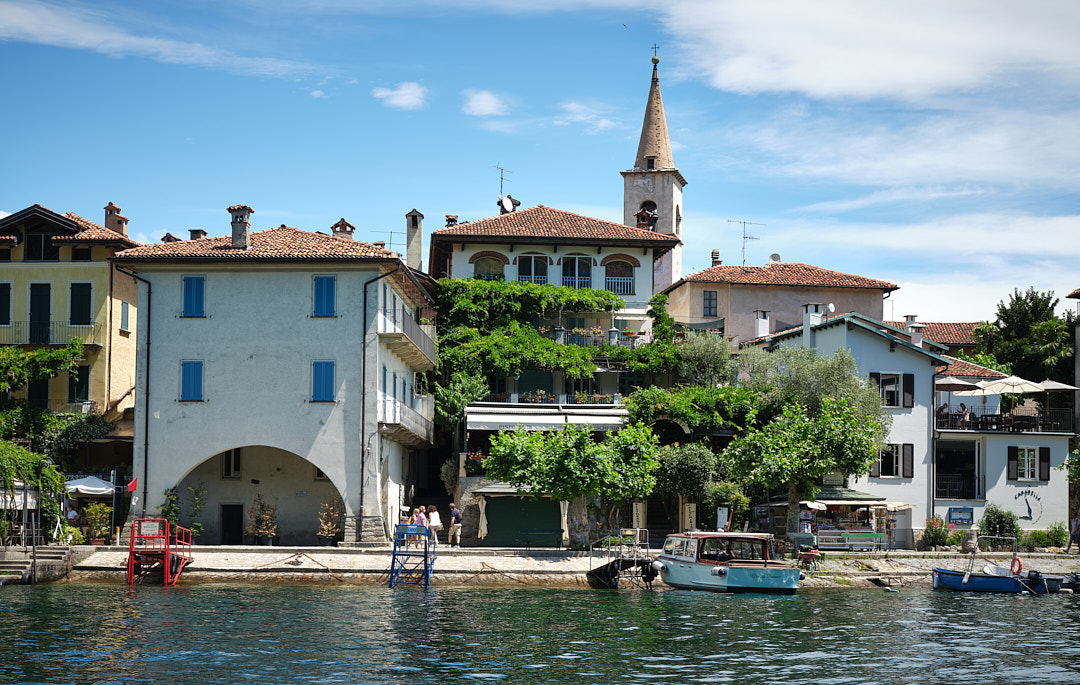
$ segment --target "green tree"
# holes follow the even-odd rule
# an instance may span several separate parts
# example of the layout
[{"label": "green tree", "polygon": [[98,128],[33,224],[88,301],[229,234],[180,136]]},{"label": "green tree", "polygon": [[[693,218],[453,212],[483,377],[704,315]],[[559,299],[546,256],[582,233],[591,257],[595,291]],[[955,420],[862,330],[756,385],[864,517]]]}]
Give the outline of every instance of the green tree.
[{"label": "green tree", "polygon": [[684,342],[676,347],[679,360],[678,372],[681,377],[696,385],[711,386],[718,386],[730,381],[733,369],[731,344],[723,336],[711,333],[691,331],[687,333]]},{"label": "green tree", "polygon": [[[60,508],[61,495],[65,492],[63,475],[48,459],[45,455],[35,453],[23,447],[0,439],[0,488],[6,493],[15,493],[15,481],[20,481],[39,491],[39,509],[43,529],[47,534],[51,533],[57,520],[65,521]],[[0,509],[0,518],[14,515],[17,510],[13,508]]]},{"label": "green tree", "polygon": [[630,395],[624,400],[628,413],[628,423],[640,422],[650,426],[662,419],[676,421],[700,436],[721,430],[740,431],[754,422],[761,396],[751,389],[732,386],[709,387],[698,385],[689,385],[669,390],[653,386],[641,388]]},{"label": "green tree", "polygon": [[860,415],[855,407],[842,398],[823,397],[817,411],[812,415],[805,405],[795,401],[785,404],[781,414],[759,428],[755,428],[739,436],[725,449],[724,456],[730,461],[737,480],[758,484],[771,489],[785,488],[788,495],[788,532],[798,532],[799,500],[816,496],[818,484],[827,473],[861,474],[868,473],[873,462],[877,460],[880,441],[880,428],[877,422]]},{"label": "green tree", "polygon": [[700,501],[704,498],[708,486],[717,479],[720,471],[719,457],[705,445],[697,443],[675,446],[663,446],[658,453],[659,468],[656,473],[656,489],[666,494],[685,497],[693,501]]},{"label": "green tree", "polygon": [[45,348],[28,350],[16,347],[0,347],[0,393],[6,393],[14,389],[20,388],[40,379],[51,378],[75,369],[83,356],[83,345],[80,339],[74,337],[67,346],[59,349]]},{"label": "green tree", "polygon": [[991,354],[998,362],[1011,364],[1014,374],[1036,382],[1045,378],[1066,382],[1071,380],[1072,370],[1073,345],[1070,331],[1071,317],[1067,315],[1064,320],[1056,316],[1055,309],[1059,301],[1051,291],[1041,292],[1029,287],[1025,292],[1015,289],[1008,302],[1000,301],[997,308],[995,321],[979,324],[971,333],[977,344],[977,351]]},{"label": "green tree", "polygon": [[435,391],[435,423],[451,428],[455,426],[462,420],[466,406],[472,402],[482,400],[488,393],[488,387],[487,383],[482,375],[475,375],[459,371],[452,374],[446,386],[436,384]]},{"label": "green tree", "polygon": [[549,494],[554,500],[569,502],[567,517],[571,545],[578,549],[589,543],[588,499],[600,497],[617,502],[648,495],[655,485],[654,473],[657,467],[657,440],[646,426],[627,426],[616,433],[608,433],[604,442],[596,442],[589,431],[572,427],[562,431],[530,432],[523,429],[500,433],[492,439],[490,452],[483,463],[489,477],[506,481],[536,497]]}]

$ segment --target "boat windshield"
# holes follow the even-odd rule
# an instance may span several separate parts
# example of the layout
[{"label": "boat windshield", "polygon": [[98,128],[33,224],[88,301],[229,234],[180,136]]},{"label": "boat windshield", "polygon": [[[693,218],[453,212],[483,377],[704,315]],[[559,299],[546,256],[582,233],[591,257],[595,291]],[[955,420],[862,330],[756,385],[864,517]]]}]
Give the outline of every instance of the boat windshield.
[{"label": "boat windshield", "polygon": [[766,559],[765,548],[765,541],[752,539],[738,539],[706,538],[703,542],[701,556],[702,560],[724,561],[732,559],[744,559],[755,560]]}]

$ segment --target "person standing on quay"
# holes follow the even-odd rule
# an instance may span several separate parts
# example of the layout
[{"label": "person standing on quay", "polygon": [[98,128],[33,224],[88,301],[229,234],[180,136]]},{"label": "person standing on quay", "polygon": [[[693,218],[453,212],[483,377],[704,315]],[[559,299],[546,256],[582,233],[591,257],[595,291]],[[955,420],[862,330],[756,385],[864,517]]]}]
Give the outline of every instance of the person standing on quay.
[{"label": "person standing on quay", "polygon": [[1072,520],[1070,530],[1070,539],[1065,551],[1066,554],[1070,553],[1070,549],[1075,542],[1078,548],[1077,553],[1080,554],[1080,511],[1078,511]]},{"label": "person standing on quay", "polygon": [[435,505],[428,505],[427,512],[429,523],[429,527],[432,540],[437,542],[438,536],[438,532],[442,530],[441,517]]},{"label": "person standing on quay", "polygon": [[453,545],[460,548],[461,531],[463,518],[461,511],[457,508],[455,503],[450,503],[451,513],[450,526],[448,536],[448,544],[452,544],[455,534],[457,538],[457,543]]}]

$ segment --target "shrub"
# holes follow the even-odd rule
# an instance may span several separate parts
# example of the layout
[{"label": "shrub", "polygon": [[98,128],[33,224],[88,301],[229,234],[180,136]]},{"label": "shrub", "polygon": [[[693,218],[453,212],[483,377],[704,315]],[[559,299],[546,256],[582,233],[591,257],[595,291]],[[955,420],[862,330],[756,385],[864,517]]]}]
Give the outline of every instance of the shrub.
[{"label": "shrub", "polygon": [[1048,539],[1049,546],[1063,548],[1069,543],[1069,534],[1064,522],[1055,522],[1049,526],[1045,532]]},{"label": "shrub", "polygon": [[103,538],[108,535],[112,510],[113,508],[101,502],[93,502],[84,508],[84,513],[88,528],[88,534],[90,538]]},{"label": "shrub", "polygon": [[1049,537],[1046,531],[1042,530],[1031,530],[1023,538],[1020,545],[1027,551],[1031,551],[1037,548],[1049,547]]},{"label": "shrub", "polygon": [[963,530],[953,530],[949,534],[946,544],[950,546],[958,546],[962,545],[965,531]]},{"label": "shrub", "polygon": [[1023,534],[1016,514],[991,503],[987,505],[983,516],[978,525],[979,536],[996,536],[1013,537],[1020,541]]},{"label": "shrub", "polygon": [[936,515],[926,520],[926,525],[923,538],[925,544],[929,547],[947,545],[948,541],[955,524],[946,524],[940,515]]}]

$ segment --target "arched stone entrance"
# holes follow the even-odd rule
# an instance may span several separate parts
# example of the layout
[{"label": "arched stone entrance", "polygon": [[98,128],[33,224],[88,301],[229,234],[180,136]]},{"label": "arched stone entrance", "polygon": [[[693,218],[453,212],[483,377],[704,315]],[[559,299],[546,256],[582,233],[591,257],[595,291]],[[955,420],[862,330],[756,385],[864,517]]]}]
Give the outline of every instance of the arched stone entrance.
[{"label": "arched stone entrance", "polygon": [[318,543],[319,513],[323,501],[336,501],[340,509],[344,511],[341,495],[333,482],[312,463],[290,451],[263,445],[251,445],[235,448],[210,456],[188,472],[175,486],[181,505],[181,525],[190,526],[194,490],[205,487],[204,506],[196,520],[204,526],[197,544],[254,544],[252,537],[246,534],[251,509],[257,493],[275,510],[279,532],[275,544],[295,546],[313,546]]}]

